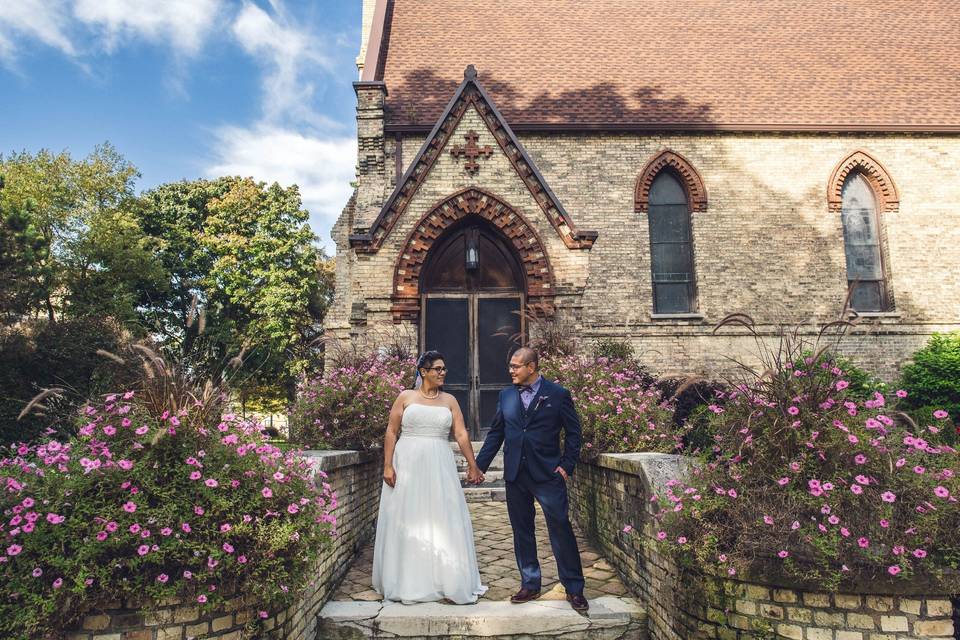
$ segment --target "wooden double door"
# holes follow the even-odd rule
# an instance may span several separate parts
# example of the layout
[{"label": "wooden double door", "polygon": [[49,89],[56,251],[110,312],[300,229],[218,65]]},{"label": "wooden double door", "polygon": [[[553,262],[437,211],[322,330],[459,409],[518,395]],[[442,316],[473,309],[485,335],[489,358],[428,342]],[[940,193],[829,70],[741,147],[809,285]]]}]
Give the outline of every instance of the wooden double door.
[{"label": "wooden double door", "polygon": [[444,390],[455,396],[460,403],[471,438],[475,440],[484,438],[495,414],[500,389],[511,384],[508,366],[510,356],[522,344],[526,329],[524,318],[524,278],[517,257],[497,230],[478,221],[449,230],[432,248],[421,275],[421,349],[441,351],[448,369]]}]

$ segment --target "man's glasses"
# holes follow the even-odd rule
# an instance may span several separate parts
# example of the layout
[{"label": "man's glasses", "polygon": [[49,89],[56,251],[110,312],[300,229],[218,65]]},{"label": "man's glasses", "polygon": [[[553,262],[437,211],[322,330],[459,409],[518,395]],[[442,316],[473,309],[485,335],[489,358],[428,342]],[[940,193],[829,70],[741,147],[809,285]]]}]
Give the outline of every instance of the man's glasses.
[{"label": "man's glasses", "polygon": [[530,363],[515,364],[511,363],[507,366],[509,370],[516,370],[526,366],[530,364]]},{"label": "man's glasses", "polygon": [[441,367],[426,367],[423,369],[432,370],[438,373],[444,373],[448,371],[447,367],[443,366],[439,366]]}]

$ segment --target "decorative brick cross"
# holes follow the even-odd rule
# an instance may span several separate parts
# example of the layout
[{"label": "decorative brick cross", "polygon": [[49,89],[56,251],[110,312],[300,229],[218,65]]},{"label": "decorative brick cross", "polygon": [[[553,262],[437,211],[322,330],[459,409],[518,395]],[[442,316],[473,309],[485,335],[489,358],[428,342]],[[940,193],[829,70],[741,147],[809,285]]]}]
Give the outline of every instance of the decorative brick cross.
[{"label": "decorative brick cross", "polygon": [[467,141],[467,145],[456,145],[451,148],[451,154],[455,157],[465,157],[466,161],[464,168],[468,174],[475,175],[479,169],[479,164],[475,161],[479,157],[490,157],[492,154],[492,148],[488,145],[481,147],[476,144],[479,136],[475,131],[471,130],[464,136]]}]

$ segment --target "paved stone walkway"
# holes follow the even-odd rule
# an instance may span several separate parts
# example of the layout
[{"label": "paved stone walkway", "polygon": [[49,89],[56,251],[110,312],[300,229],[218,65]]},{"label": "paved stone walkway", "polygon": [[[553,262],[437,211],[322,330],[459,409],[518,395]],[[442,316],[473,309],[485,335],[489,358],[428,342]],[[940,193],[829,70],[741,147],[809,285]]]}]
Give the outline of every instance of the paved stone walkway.
[{"label": "paved stone walkway", "polygon": [[[512,536],[505,502],[476,502],[468,504],[472,517],[482,583],[490,588],[481,600],[506,601],[519,587],[519,575],[513,550]],[[585,596],[590,599],[606,596],[621,596],[629,594],[610,565],[594,551],[583,537],[578,534],[578,542],[586,581]],[[379,601],[381,596],[371,589],[373,546],[372,541],[360,553],[332,599],[336,601]],[[558,580],[556,563],[553,557],[543,516],[537,506],[537,542],[543,577],[544,594],[542,600],[563,600],[566,594]]]}]

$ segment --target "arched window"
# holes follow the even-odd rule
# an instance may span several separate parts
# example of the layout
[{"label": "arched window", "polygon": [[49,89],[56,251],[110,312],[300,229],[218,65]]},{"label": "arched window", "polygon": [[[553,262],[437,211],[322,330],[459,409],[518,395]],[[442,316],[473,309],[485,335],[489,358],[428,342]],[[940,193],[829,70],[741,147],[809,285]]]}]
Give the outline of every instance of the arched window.
[{"label": "arched window", "polygon": [[861,171],[850,172],[844,182],[841,194],[842,204],[841,215],[844,238],[848,287],[857,283],[850,300],[850,306],[857,311],[877,312],[887,310],[887,299],[876,199],[870,184]]},{"label": "arched window", "polygon": [[668,170],[663,170],[655,177],[649,189],[649,205],[648,214],[650,234],[654,313],[688,313],[695,310],[695,286],[690,209],[686,192],[678,179]]}]

